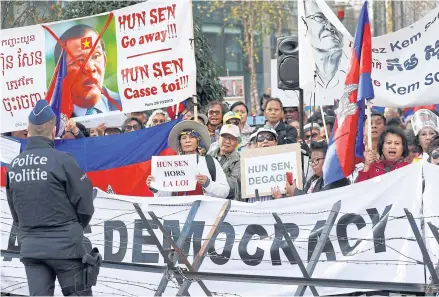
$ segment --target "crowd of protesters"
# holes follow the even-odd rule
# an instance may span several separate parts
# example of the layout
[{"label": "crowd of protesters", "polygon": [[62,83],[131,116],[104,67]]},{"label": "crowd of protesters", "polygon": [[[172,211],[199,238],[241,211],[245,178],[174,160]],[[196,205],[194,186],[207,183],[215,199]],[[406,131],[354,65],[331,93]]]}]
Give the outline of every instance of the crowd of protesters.
[{"label": "crowd of protesters", "polygon": [[[235,102],[229,107],[219,101],[210,102],[205,113],[200,112],[195,120],[194,105],[189,99],[180,114],[182,121],[174,127],[169,135],[168,144],[179,154],[196,154],[198,162],[197,188],[190,192],[162,192],[151,187],[154,176],[148,176],[146,183],[155,196],[205,195],[222,198],[241,200],[241,184],[240,151],[296,143],[301,143],[303,178],[303,188],[298,189],[295,178],[290,185],[287,181],[283,195],[278,187],[273,187],[271,195],[247,199],[248,202],[262,201],[297,196],[346,186],[352,183],[364,181],[421,160],[439,165],[439,132],[437,127],[426,125],[415,134],[409,117],[404,118],[398,109],[386,108],[383,114],[375,112],[371,113],[371,147],[367,146],[368,125],[364,124],[365,148],[363,163],[358,163],[352,176],[324,186],[323,177],[323,165],[328,147],[327,140],[331,135],[336,117],[333,105],[322,108],[323,112],[317,111],[309,116],[304,113],[303,124],[303,135],[300,135],[299,111],[297,107],[284,107],[281,100],[265,95],[262,99],[261,112],[265,118],[265,124],[261,127],[248,125],[249,109],[244,102]],[[103,124],[89,130],[71,118],[65,126],[63,139],[74,139],[88,137],[96,137],[133,132],[163,124],[175,117],[175,113],[159,109],[149,115],[145,112],[135,112],[127,114],[127,118],[120,127],[107,127]],[[27,130],[11,132],[10,135],[19,138],[27,138]],[[434,116],[438,115],[438,111],[433,111]]]}]

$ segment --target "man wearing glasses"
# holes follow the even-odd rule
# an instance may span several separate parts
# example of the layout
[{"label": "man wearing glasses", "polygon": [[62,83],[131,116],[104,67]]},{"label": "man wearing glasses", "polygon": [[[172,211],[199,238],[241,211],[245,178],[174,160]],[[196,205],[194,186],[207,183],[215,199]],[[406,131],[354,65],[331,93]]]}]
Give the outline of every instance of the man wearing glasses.
[{"label": "man wearing glasses", "polygon": [[340,69],[342,59],[347,59],[347,55],[343,51],[344,42],[343,41],[343,35],[324,15],[315,1],[305,1],[305,17],[304,21],[307,28],[307,35],[309,38],[313,52],[313,59],[316,64],[316,83],[321,87],[325,89],[330,89],[344,83],[343,77],[344,78],[346,74],[345,69]]},{"label": "man wearing glasses", "polygon": [[208,117],[208,122],[207,126],[211,139],[212,143],[216,142],[222,125],[223,117],[223,116],[225,112],[224,107],[222,103],[218,101],[212,101],[209,103],[207,115]]},{"label": "man wearing glasses", "polygon": [[[105,50],[105,45],[102,38],[88,60],[87,58],[98,35],[92,27],[83,24],[79,24],[70,28],[61,35],[60,40],[65,44],[67,51],[66,57],[67,71],[67,78],[70,83],[73,108],[72,117],[85,116],[119,110],[113,103],[117,104],[121,107],[121,102],[119,94],[111,91],[107,88],[103,86],[107,61]],[[59,61],[62,51],[61,45],[58,42],[55,47],[54,54],[55,64]],[[113,101],[107,99],[101,90],[107,94]],[[81,72],[79,71],[82,64],[87,61]]]}]

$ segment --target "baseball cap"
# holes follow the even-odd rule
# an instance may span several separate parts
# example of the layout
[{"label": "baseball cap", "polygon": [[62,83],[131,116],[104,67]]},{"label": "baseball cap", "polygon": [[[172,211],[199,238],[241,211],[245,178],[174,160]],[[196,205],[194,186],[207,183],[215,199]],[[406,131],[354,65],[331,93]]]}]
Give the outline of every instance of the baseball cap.
[{"label": "baseball cap", "polygon": [[241,121],[241,116],[239,114],[232,111],[230,111],[226,113],[223,117],[223,123],[225,124],[228,120],[233,119],[237,119]]},{"label": "baseball cap", "polygon": [[51,107],[47,102],[45,99],[38,101],[33,109],[30,113],[28,118],[29,122],[35,125],[41,125],[51,120],[56,117],[56,116]]},{"label": "baseball cap", "polygon": [[237,138],[241,137],[240,136],[240,131],[238,126],[231,124],[225,124],[227,125],[223,125],[220,131],[220,136],[226,134],[232,135],[233,136]]},{"label": "baseball cap", "polygon": [[256,133],[256,138],[260,133],[265,132],[269,132],[273,134],[273,136],[274,134],[277,140],[278,136],[278,135],[276,131],[272,128],[268,126],[264,126],[264,127],[259,128]]}]

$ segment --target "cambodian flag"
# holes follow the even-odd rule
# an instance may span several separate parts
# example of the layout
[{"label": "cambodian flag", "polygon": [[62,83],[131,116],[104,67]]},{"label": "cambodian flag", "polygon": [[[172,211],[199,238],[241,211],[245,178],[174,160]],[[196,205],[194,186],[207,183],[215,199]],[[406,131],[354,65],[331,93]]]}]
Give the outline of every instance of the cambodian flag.
[{"label": "cambodian flag", "polygon": [[64,126],[60,124],[63,117],[65,122],[71,115],[73,111],[73,105],[71,99],[70,85],[67,79],[67,74],[66,53],[64,50],[58,62],[54,72],[54,79],[56,76],[56,79],[52,81],[49,87],[48,92],[46,99],[52,108],[56,116],[56,135],[60,137],[64,131]]},{"label": "cambodian flag", "polygon": [[345,81],[344,93],[339,102],[339,105],[336,111],[337,116],[335,121],[333,134],[329,144],[323,167],[324,186],[348,176],[353,173],[358,158],[363,158],[364,149],[363,138],[363,126],[365,115],[365,107],[366,99],[370,99],[374,98],[374,92],[371,78],[372,60],[370,23],[368,18],[367,1],[365,1],[361,11],[356,31],[354,45],[350,62],[350,68]]},{"label": "cambodian flag", "polygon": [[[152,156],[165,155],[176,155],[175,151],[168,146],[168,136],[171,130],[178,121],[178,119],[167,123],[139,131],[109,136],[84,138],[72,140],[56,140],[55,145],[57,150],[64,151],[72,154],[83,171],[86,172],[94,187],[97,187],[104,191],[110,188],[117,194],[121,195],[140,196],[153,196],[146,185],[146,179],[151,173],[151,160]],[[21,149],[25,149],[26,139],[20,140],[22,144]],[[4,180],[2,177],[2,186],[4,186]],[[6,169],[2,167],[2,171]]]}]

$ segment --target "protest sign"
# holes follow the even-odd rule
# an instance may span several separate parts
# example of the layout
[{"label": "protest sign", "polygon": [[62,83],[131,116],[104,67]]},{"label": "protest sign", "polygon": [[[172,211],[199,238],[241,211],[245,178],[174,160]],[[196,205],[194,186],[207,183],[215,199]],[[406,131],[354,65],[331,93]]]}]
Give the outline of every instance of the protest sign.
[{"label": "protest sign", "polygon": [[279,187],[282,193],[285,193],[286,175],[287,172],[292,172],[299,188],[302,188],[302,177],[301,154],[300,145],[298,143],[264,148],[259,148],[256,150],[245,150],[241,152],[241,179],[242,197],[245,198],[255,197],[255,190],[258,190],[259,196],[267,195],[271,195],[272,191],[272,187]]},{"label": "protest sign", "polygon": [[[296,260],[286,244],[282,229],[287,229],[299,255],[306,266],[321,234],[322,230],[334,204],[340,201],[340,208],[322,253],[312,274],[313,278],[415,283],[424,283],[424,261],[403,208],[406,208],[412,213],[419,225],[422,205],[437,206],[437,187],[433,187],[439,178],[439,171],[432,167],[424,171],[426,185],[429,195],[422,198],[422,165],[418,163],[391,172],[374,179],[342,188],[308,195],[253,204],[233,201],[230,209],[208,249],[208,253],[199,270],[203,272],[219,272],[239,275],[246,274],[265,276],[304,277]],[[141,197],[115,196],[100,192],[94,200],[95,212],[89,226],[85,230],[86,242],[99,249],[105,261],[158,265],[164,266],[164,260],[131,203],[139,203],[146,217],[148,211],[153,211],[176,242],[179,238],[194,200],[202,200],[182,249],[191,264],[205,241],[225,200],[205,196],[161,197],[157,199],[145,199]],[[131,270],[117,270],[101,267],[97,285],[93,290],[94,295],[111,295],[126,292],[138,296],[153,296],[163,275]],[[293,296],[297,287],[293,285],[249,283],[236,283],[216,281],[205,281],[206,285],[211,291],[236,294],[243,296]],[[18,259],[1,257],[1,291],[22,295],[28,295],[26,276],[23,265]],[[12,225],[12,220],[3,187],[1,191],[2,222],[1,249],[19,250],[16,227]],[[365,290],[325,287],[318,286],[319,295],[333,295]],[[166,251],[170,249],[169,242],[156,225],[152,224],[155,234]],[[437,218],[439,207],[424,207],[429,216],[425,216],[425,225]],[[194,297],[203,294],[195,282],[188,291]],[[175,295],[176,288],[170,282],[165,295]],[[275,223],[272,212],[277,212],[284,225]],[[437,250],[438,244],[430,234],[430,246]],[[61,294],[58,284],[54,294]],[[304,296],[312,295],[308,288]]]},{"label": "protest sign", "polygon": [[240,101],[245,102],[245,88],[244,77],[242,76],[234,76],[230,77],[229,76],[225,77],[219,77],[220,82],[223,87],[227,89],[224,99],[227,102],[231,105],[235,102]]},{"label": "protest sign", "polygon": [[152,156],[152,171],[151,175],[155,177],[155,181],[151,183],[151,187],[157,190],[174,192],[183,191],[193,191],[196,187],[197,161],[195,153],[194,155],[159,156]]},{"label": "protest sign", "polygon": [[[399,107],[409,107],[436,104],[439,91],[439,39],[437,33],[439,29],[439,6],[417,22],[405,28],[389,34],[372,38],[372,78],[375,96],[371,103],[376,106]],[[353,38],[327,4],[322,0],[301,0],[298,9],[299,17],[300,81],[300,88],[316,92],[316,105],[333,105],[335,99],[340,99],[343,94],[345,81],[352,49]]]},{"label": "protest sign", "polygon": [[[51,101],[55,83],[66,83],[70,92],[62,94],[61,113],[80,122],[102,115],[123,113],[153,109],[174,105],[178,102],[196,94],[196,69],[193,40],[192,11],[191,2],[183,0],[152,0],[107,13],[83,18],[12,29],[2,30],[1,45],[2,80],[1,133],[20,130],[27,128],[27,116],[37,101],[44,98]],[[55,73],[65,59],[66,75],[58,77]],[[65,43],[64,51],[61,45]]]}]

